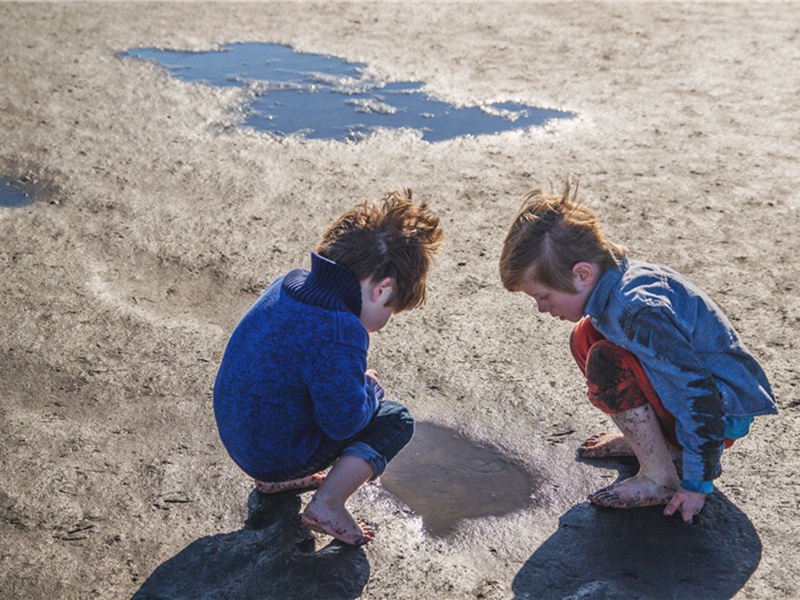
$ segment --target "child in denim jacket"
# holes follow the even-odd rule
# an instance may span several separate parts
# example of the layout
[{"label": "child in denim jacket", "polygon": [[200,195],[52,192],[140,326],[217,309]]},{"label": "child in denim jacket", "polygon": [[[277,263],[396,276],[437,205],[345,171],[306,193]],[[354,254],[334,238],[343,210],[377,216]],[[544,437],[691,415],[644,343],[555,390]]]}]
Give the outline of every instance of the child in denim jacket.
[{"label": "child in denim jacket", "polygon": [[[720,460],[723,449],[747,434],[754,416],[777,413],[774,397],[765,374],[716,304],[689,280],[667,267],[629,259],[626,250],[606,239],[593,212],[576,202],[568,181],[564,195],[546,195],[541,189],[528,193],[505,239],[500,264],[502,282],[508,291],[521,291],[534,298],[540,312],[576,323],[569,340],[572,352],[587,381],[590,402],[611,417],[622,433],[595,435],[578,448],[578,455],[589,458],[635,455],[641,464],[637,475],[592,493],[588,500],[600,506],[621,508],[666,504],[665,515],[679,513],[688,522],[701,510],[707,494],[713,491],[713,480],[721,474]],[[671,450],[682,451],[682,480],[678,477]]]},{"label": "child in denim jacket", "polygon": [[[413,420],[404,405],[384,399],[384,392],[373,371],[367,369],[368,334],[380,330],[394,314],[422,305],[425,299],[427,272],[443,238],[438,218],[429,213],[426,204],[413,204],[410,191],[391,193],[379,203],[363,202],[340,217],[325,233],[316,253],[311,254],[311,270],[296,269],[274,281],[240,321],[227,345],[214,387],[214,409],[220,437],[228,453],[243,471],[253,478],[260,493],[319,488],[301,516],[308,528],[327,533],[348,544],[359,545],[370,541],[376,532],[371,526],[355,520],[345,508],[345,501],[367,480],[379,476],[389,462],[413,436]],[[322,471],[333,464],[327,476]]]}]

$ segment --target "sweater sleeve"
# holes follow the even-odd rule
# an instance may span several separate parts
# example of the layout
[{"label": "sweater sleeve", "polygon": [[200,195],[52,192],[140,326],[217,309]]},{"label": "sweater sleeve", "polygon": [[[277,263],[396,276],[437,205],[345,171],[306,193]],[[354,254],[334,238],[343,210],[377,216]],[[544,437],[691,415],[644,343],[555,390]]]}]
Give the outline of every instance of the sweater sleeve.
[{"label": "sweater sleeve", "polygon": [[366,377],[366,350],[355,346],[337,343],[322,355],[321,363],[317,367],[308,383],[314,409],[314,419],[318,426],[330,437],[336,440],[351,438],[367,425],[376,411],[378,402],[375,389]]},{"label": "sweater sleeve", "polygon": [[714,378],[706,368],[691,342],[671,318],[669,311],[662,307],[649,306],[638,311],[626,324],[625,334],[630,343],[630,350],[637,356],[654,385],[665,408],[675,416],[677,439],[683,447],[683,476],[686,481],[709,481],[719,476],[721,472],[720,460],[723,448],[725,426],[723,405]]}]

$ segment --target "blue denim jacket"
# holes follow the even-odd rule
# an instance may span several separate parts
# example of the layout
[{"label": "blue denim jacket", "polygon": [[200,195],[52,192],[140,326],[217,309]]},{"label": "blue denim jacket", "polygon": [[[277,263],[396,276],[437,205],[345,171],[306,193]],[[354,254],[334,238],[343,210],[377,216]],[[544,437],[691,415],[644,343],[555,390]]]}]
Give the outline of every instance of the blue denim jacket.
[{"label": "blue denim jacket", "polygon": [[676,417],[676,435],[683,448],[683,473],[685,488],[709,492],[710,482],[721,474],[720,458],[722,453],[727,421],[730,425],[747,423],[754,416],[777,413],[774,397],[764,372],[745,346],[729,321],[713,301],[693,283],[670,268],[634,260],[626,260],[619,270],[609,269],[603,274],[588,301],[585,311],[598,331],[611,342],[630,352],[638,358],[663,404]]}]

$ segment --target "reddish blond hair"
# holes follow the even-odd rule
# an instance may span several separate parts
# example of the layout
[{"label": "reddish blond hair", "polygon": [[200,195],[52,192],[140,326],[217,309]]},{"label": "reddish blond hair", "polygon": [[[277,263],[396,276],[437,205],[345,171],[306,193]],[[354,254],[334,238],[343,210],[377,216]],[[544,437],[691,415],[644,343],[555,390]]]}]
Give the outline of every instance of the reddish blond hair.
[{"label": "reddish blond hair", "polygon": [[367,201],[359,204],[341,216],[327,229],[318,248],[317,253],[346,267],[361,281],[368,278],[375,282],[391,276],[397,283],[388,305],[393,307],[395,313],[421,306],[425,302],[427,275],[434,256],[439,250],[443,241],[443,232],[438,218],[430,213],[425,201],[418,205],[413,203],[411,189],[393,191],[377,202]]},{"label": "reddish blond hair", "polygon": [[532,267],[534,279],[540,284],[557,291],[568,293],[575,293],[572,268],[579,262],[595,263],[603,273],[607,268],[618,268],[621,262],[628,254],[625,248],[610,241],[605,237],[597,217],[592,211],[577,201],[577,184],[572,192],[569,179],[562,195],[547,194],[541,189],[533,190],[526,195],[505,239],[499,265],[501,278],[505,288],[510,291],[518,291],[526,272]]}]

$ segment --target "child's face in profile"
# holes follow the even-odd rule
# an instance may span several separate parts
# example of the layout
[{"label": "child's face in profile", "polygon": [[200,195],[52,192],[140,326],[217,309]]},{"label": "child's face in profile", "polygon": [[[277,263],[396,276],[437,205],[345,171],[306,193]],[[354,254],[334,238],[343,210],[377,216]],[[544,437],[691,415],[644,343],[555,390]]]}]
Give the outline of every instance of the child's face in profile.
[{"label": "child's face in profile", "polygon": [[593,287],[585,285],[576,275],[575,287],[578,292],[572,293],[557,291],[541,284],[529,277],[524,278],[520,289],[536,301],[539,312],[548,313],[553,317],[572,322],[577,322],[583,317],[585,308]]}]

